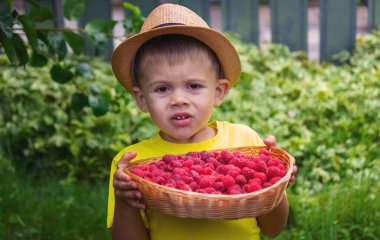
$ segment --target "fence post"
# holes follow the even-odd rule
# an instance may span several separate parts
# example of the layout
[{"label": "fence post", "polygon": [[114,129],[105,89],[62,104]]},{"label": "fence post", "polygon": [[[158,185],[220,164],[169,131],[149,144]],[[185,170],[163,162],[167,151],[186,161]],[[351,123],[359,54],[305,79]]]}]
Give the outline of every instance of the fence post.
[{"label": "fence post", "polygon": [[190,9],[196,13],[200,16],[209,24],[210,22],[209,12],[210,10],[210,4],[209,0],[180,0],[179,3],[180,4]]},{"label": "fence post", "polygon": [[287,45],[291,51],[298,50],[302,50],[307,52],[307,27],[308,23],[307,16],[307,10],[308,0],[270,0],[271,20],[272,42],[277,43],[281,43]]},{"label": "fence post", "polygon": [[[140,8],[141,14],[141,15],[145,17],[156,7],[161,3],[159,0],[124,0],[124,2],[128,2]],[[128,14],[131,14],[127,11],[125,12],[127,18],[128,16]]]},{"label": "fence post", "polygon": [[320,25],[321,29],[320,34],[320,57],[322,61],[332,61],[332,56],[342,50],[346,50],[350,51],[354,48],[355,44],[356,28],[356,0],[320,0],[320,8],[321,12]]},{"label": "fence post", "polygon": [[[64,26],[63,5],[63,0],[42,0],[38,2],[41,6],[45,7],[51,10],[55,17],[56,17],[55,20],[45,20],[44,22],[38,23],[37,24],[38,27],[43,28],[50,28],[54,27],[59,28],[63,28]],[[29,2],[25,2],[25,11],[28,12],[30,11],[31,7]]]},{"label": "fence post", "polygon": [[377,0],[369,0],[368,3],[368,12],[369,10],[368,17],[368,30],[370,31],[372,30],[380,27],[380,2]]},{"label": "fence post", "polygon": [[[96,19],[101,19],[107,21],[111,19],[112,17],[112,10],[111,1],[97,0],[85,0],[85,9],[83,14],[79,22],[79,26],[83,28],[89,21]],[[85,46],[85,50],[86,54],[90,55],[94,55],[94,50],[93,46],[91,46],[90,42],[87,38]],[[107,47],[108,51],[106,55],[106,58],[110,59],[113,51],[113,44],[112,40],[108,40],[108,42]]]},{"label": "fence post", "polygon": [[259,30],[258,32],[259,21],[258,12],[259,0],[222,0],[222,9],[223,27],[223,31],[230,31],[238,33],[242,38],[242,40],[252,42],[259,46]]}]

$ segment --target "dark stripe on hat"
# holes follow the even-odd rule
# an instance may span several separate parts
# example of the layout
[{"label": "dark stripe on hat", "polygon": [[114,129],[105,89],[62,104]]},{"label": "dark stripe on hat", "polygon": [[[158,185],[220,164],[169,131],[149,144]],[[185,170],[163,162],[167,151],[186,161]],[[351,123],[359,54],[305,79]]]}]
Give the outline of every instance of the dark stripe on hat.
[{"label": "dark stripe on hat", "polygon": [[184,25],[186,24],[178,23],[163,23],[165,24],[161,24],[159,25],[154,27],[153,29],[163,27],[177,25]]}]

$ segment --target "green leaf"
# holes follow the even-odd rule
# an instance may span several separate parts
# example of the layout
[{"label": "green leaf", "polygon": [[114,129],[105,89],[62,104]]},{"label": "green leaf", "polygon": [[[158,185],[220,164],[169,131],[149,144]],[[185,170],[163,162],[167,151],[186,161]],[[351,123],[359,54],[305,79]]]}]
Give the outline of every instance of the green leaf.
[{"label": "green leaf", "polygon": [[65,40],[62,34],[61,33],[49,32],[47,36],[47,38],[49,46],[49,50],[53,53],[57,53],[59,60],[63,60],[64,58],[67,54],[67,48]]},{"label": "green leaf", "polygon": [[101,116],[105,115],[108,111],[109,107],[109,103],[105,98],[101,97],[89,96],[89,103],[93,113],[96,116]]},{"label": "green leaf", "polygon": [[85,29],[88,34],[92,35],[100,33],[108,34],[112,34],[112,31],[117,22],[114,20],[110,20],[106,21],[99,19],[94,19],[86,24]]},{"label": "green leaf", "polygon": [[54,64],[50,71],[51,78],[55,81],[62,84],[69,82],[74,76],[72,72],[67,68],[65,68],[59,64]]},{"label": "green leaf", "polygon": [[86,63],[83,63],[79,64],[76,68],[76,72],[75,70],[76,75],[81,76],[88,79],[93,79],[94,77],[92,73],[90,65],[89,65]]},{"label": "green leaf", "polygon": [[36,22],[42,22],[46,20],[50,20],[54,19],[54,15],[49,8],[44,7],[36,8],[35,7],[31,9],[29,13],[29,17]]},{"label": "green leaf", "polygon": [[32,54],[30,62],[30,65],[34,67],[41,67],[45,66],[48,62],[48,59],[43,55],[35,51],[33,51]]},{"label": "green leaf", "polygon": [[65,0],[64,3],[63,9],[64,11],[64,16],[69,20],[78,20],[83,14],[85,8],[85,4],[84,0]]},{"label": "green leaf", "polygon": [[7,36],[1,28],[0,31],[0,42],[7,56],[10,61],[10,62],[14,64],[17,59],[16,58],[16,52],[13,46],[11,41]]},{"label": "green leaf", "polygon": [[25,65],[29,60],[29,58],[27,50],[23,41],[19,35],[14,33],[12,39],[12,43],[14,48],[16,52],[16,54],[19,60],[19,64],[25,66]]},{"label": "green leaf", "polygon": [[9,5],[5,2],[1,2],[0,5],[0,30],[3,30],[6,36],[10,39],[12,36],[12,32],[13,20],[11,12]]},{"label": "green leaf", "polygon": [[29,17],[25,15],[22,15],[18,16],[18,20],[19,20],[23,27],[23,29],[29,41],[29,43],[32,47],[33,49],[38,48],[37,34],[35,24],[33,20]]},{"label": "green leaf", "polygon": [[139,8],[139,7],[136,6],[128,2],[124,2],[123,5],[124,8],[129,10],[136,16],[141,16],[141,12]]},{"label": "green leaf", "polygon": [[80,55],[83,51],[84,47],[84,41],[81,35],[75,33],[70,31],[65,31],[62,33],[65,39],[68,43],[71,48],[76,55]]},{"label": "green leaf", "polygon": [[71,105],[73,110],[75,111],[79,111],[83,109],[84,107],[89,106],[89,103],[88,96],[82,93],[74,93],[72,96],[71,101]]}]

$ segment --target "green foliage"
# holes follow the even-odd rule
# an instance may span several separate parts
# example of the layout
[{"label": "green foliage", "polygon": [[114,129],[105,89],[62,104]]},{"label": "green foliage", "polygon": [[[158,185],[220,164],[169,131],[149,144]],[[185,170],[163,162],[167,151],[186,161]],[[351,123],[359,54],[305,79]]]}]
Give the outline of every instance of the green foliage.
[{"label": "green foliage", "polygon": [[[16,10],[12,10],[12,1],[1,1],[0,6],[0,50],[5,53],[10,62],[14,66],[33,67],[37,68],[42,67],[47,65],[51,67],[50,74],[52,80],[62,84],[72,84],[71,81],[78,73],[80,78],[83,74],[83,69],[73,72],[72,67],[64,60],[73,53],[79,62],[83,53],[85,49],[85,38],[88,50],[94,48],[94,56],[104,56],[107,50],[109,40],[115,37],[111,34],[118,21],[95,19],[87,22],[84,29],[56,28],[42,28],[40,23],[49,20],[53,20],[55,17],[51,9],[41,6],[39,2],[34,0],[26,0],[31,9],[25,14],[20,15]],[[124,36],[117,37],[126,37],[140,30],[144,19],[141,15],[139,8],[129,3],[124,3],[125,7],[133,12],[133,15],[122,21],[125,31]],[[65,18],[69,20],[79,20],[83,13],[85,8],[85,0],[65,0],[63,3],[63,10]],[[107,98],[98,98],[87,99],[93,110],[94,116],[101,116],[107,113],[110,104]],[[90,68],[90,65],[87,65],[83,62],[78,64],[83,67]],[[25,34],[26,39],[21,38],[19,34]],[[89,73],[92,69],[86,69],[85,72]],[[81,94],[78,88],[76,93]],[[87,95],[82,94],[82,98]],[[21,26],[22,30],[18,27]]]},{"label": "green foliage", "polygon": [[357,41],[358,45],[349,63],[338,66],[330,64],[319,65],[306,59],[303,53],[291,53],[285,46],[277,45],[270,46],[267,51],[261,51],[254,45],[243,44],[233,38],[241,56],[243,71],[241,79],[236,86],[230,92],[222,106],[215,113],[214,118],[244,123],[257,130],[262,137],[268,134],[276,135],[279,145],[294,155],[300,168],[298,191],[304,188],[316,191],[329,182],[339,182],[341,178],[350,177],[361,170],[379,165],[380,159],[379,138],[380,126],[379,121],[380,115],[378,110],[380,106],[380,73],[379,56],[380,38],[378,32]]},{"label": "green foliage", "polygon": [[72,181],[79,179],[83,181],[91,181],[95,179],[108,179],[110,162],[115,154],[124,147],[141,139],[149,137],[156,131],[147,114],[141,114],[131,97],[116,81],[111,70],[110,65],[99,60],[84,60],[90,64],[77,64],[85,59],[66,61],[67,66],[76,66],[76,75],[70,80],[73,84],[62,84],[50,80],[51,65],[47,65],[38,69],[30,68],[20,69],[7,67],[6,60],[3,56],[2,61],[0,80],[0,126],[1,150],[17,167],[35,177],[48,176],[56,176]]}]

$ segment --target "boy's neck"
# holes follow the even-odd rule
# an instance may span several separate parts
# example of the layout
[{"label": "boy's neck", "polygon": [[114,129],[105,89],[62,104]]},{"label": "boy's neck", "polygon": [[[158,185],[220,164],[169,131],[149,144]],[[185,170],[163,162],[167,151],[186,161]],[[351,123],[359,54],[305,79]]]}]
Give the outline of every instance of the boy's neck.
[{"label": "boy's neck", "polygon": [[197,143],[201,142],[206,141],[216,136],[217,132],[217,129],[209,125],[207,125],[207,126],[199,131],[195,134],[189,138],[185,139],[178,139],[174,138],[167,134],[161,131],[160,130],[159,134],[163,140],[174,143],[186,144],[189,143]]}]

